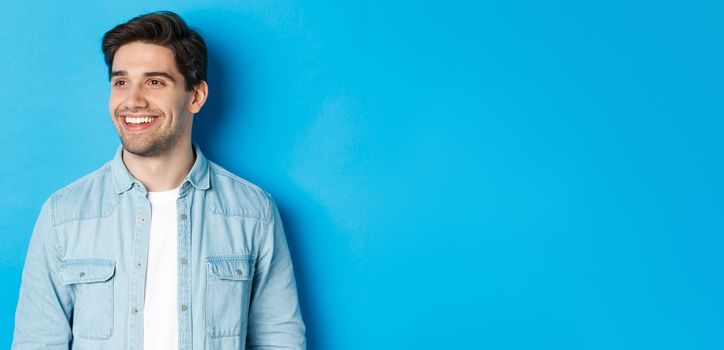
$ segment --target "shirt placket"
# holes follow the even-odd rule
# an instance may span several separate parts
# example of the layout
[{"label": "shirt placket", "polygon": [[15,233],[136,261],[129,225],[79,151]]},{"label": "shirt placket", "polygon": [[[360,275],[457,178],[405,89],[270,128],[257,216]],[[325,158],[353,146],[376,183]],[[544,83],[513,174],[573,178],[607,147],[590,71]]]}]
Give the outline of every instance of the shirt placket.
[{"label": "shirt placket", "polygon": [[193,189],[187,181],[183,185],[177,200],[178,244],[178,301],[179,299],[178,312],[179,350],[192,349],[192,330],[191,285],[191,250],[190,223],[191,219],[190,214],[190,200],[193,196]]},{"label": "shirt placket", "polygon": [[146,269],[150,231],[151,209],[150,202],[147,200],[145,188],[137,187],[137,191],[138,201],[133,238],[133,246],[132,250],[133,258],[133,266],[131,270],[130,280],[129,313],[129,349],[136,350],[143,350],[143,308],[145,300],[144,292],[145,288]]}]

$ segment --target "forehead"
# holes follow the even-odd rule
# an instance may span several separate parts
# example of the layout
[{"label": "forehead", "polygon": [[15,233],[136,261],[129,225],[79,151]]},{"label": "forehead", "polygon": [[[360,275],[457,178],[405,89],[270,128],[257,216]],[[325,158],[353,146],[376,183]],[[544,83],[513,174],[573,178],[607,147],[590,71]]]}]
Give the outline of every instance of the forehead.
[{"label": "forehead", "polygon": [[113,61],[112,71],[125,71],[131,74],[134,72],[140,73],[152,71],[164,71],[173,74],[180,74],[176,67],[174,55],[170,49],[159,45],[140,42],[133,42],[122,46],[116,51]]}]

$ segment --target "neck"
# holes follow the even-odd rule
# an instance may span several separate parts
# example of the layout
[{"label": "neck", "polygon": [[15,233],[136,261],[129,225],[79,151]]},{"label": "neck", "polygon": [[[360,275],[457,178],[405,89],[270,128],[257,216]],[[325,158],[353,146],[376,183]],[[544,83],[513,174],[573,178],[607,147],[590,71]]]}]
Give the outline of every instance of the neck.
[{"label": "neck", "polygon": [[133,154],[124,149],[122,154],[124,163],[131,175],[140,181],[146,188],[149,192],[158,192],[171,190],[179,187],[193,166],[195,160],[195,156],[192,145],[189,141],[182,147],[177,147],[168,153],[154,157],[146,157]]}]

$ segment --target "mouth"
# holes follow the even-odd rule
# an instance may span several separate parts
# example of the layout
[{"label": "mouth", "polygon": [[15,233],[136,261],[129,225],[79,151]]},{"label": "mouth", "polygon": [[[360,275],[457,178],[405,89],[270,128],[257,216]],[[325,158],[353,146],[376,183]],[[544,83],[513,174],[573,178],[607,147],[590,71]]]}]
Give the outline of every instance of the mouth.
[{"label": "mouth", "polygon": [[126,114],[119,117],[121,123],[126,130],[132,132],[142,131],[147,129],[154,125],[159,116],[152,115],[130,115]]}]

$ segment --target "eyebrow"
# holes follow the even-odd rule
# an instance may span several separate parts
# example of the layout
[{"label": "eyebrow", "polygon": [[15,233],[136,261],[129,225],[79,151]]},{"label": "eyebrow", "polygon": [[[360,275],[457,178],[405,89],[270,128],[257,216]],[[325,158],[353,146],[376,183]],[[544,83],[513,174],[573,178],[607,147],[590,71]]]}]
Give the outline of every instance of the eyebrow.
[{"label": "eyebrow", "polygon": [[[158,76],[166,78],[172,82],[176,84],[176,80],[169,74],[165,72],[161,71],[154,71],[152,72],[145,72],[143,75],[147,77],[158,77]],[[127,72],[123,70],[119,71],[113,71],[111,75],[111,77],[122,76],[126,76]]]}]

